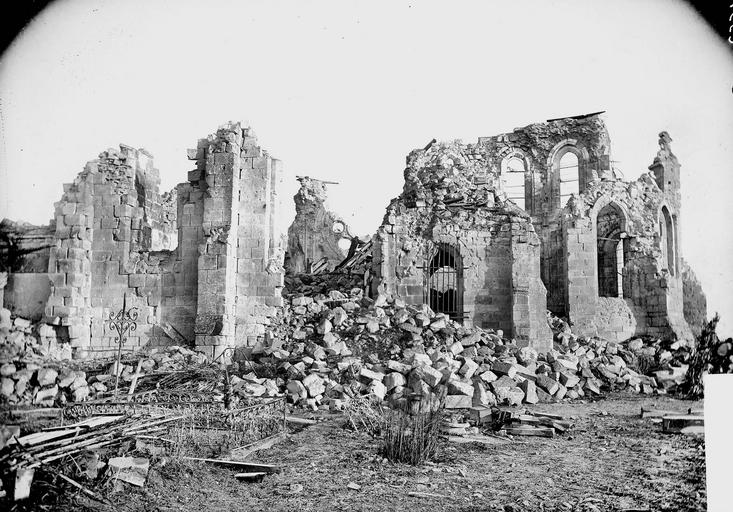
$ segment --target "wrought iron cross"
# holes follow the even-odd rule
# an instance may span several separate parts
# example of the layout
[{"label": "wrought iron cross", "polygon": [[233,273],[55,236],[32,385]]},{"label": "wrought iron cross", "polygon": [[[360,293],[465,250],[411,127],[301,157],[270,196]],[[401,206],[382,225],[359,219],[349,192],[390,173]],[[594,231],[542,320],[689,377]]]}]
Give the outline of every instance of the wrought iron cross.
[{"label": "wrought iron cross", "polygon": [[122,347],[127,341],[127,335],[135,331],[137,327],[138,310],[134,307],[127,309],[126,298],[126,292],[123,297],[123,307],[118,313],[110,312],[109,317],[109,327],[117,331],[117,338],[118,346],[116,360],[116,375],[114,396],[117,397],[118,389],[121,361],[121,351]]}]

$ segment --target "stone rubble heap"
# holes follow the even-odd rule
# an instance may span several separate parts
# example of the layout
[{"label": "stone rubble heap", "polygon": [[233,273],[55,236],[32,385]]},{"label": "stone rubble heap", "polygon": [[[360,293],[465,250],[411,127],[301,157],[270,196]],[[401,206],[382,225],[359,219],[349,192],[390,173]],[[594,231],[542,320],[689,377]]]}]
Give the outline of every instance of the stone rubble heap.
[{"label": "stone rubble heap", "polygon": [[[342,409],[352,397],[368,395],[394,403],[409,396],[444,397],[447,408],[547,402],[597,396],[606,391],[627,390],[646,394],[667,392],[684,382],[689,349],[678,341],[668,347],[657,341],[637,338],[621,343],[574,336],[563,320],[547,317],[555,335],[555,349],[541,354],[529,347],[518,347],[514,341],[504,337],[502,332],[462,326],[442,314],[435,314],[426,306],[407,306],[402,300],[380,295],[374,300],[364,297],[361,289],[355,287],[348,295],[336,290],[314,296],[296,295],[289,299],[268,343],[238,351],[237,362],[229,366],[229,385],[234,396],[245,398],[287,395],[290,402],[312,409]],[[108,362],[87,363],[92,370],[83,371],[73,362],[44,363],[39,357],[19,357],[18,334],[35,350],[33,328],[22,319],[15,318],[0,350],[0,400],[12,404],[34,404],[45,406],[109,397],[114,386],[115,364]],[[204,355],[187,348],[175,346],[141,353],[121,366],[121,386],[129,385],[137,371],[138,377],[174,370],[193,369],[209,363]],[[223,374],[216,388],[223,389]]]},{"label": "stone rubble heap", "polygon": [[[22,318],[11,319],[8,309],[0,309],[0,405],[26,405],[51,406],[109,397],[115,385],[116,364],[107,360],[84,362],[71,361],[71,351],[68,342],[58,342],[53,328],[45,324],[34,325]],[[206,356],[185,347],[172,346],[165,349],[155,349],[120,366],[120,387],[128,387],[134,376],[139,362],[138,379],[147,374],[167,372],[175,370],[189,370],[206,363]]]},{"label": "stone rubble heap", "polygon": [[[336,291],[314,297],[294,296],[286,307],[280,331],[269,346],[261,344],[248,351],[249,371],[237,385],[241,393],[250,396],[265,396],[284,386],[290,400],[305,407],[340,409],[354,396],[369,395],[395,403],[408,395],[445,396],[447,408],[546,402],[600,395],[604,391],[625,389],[648,394],[673,388],[683,380],[686,368],[672,352],[648,340],[634,339],[624,344],[576,337],[557,319],[550,319],[557,329],[555,348],[543,355],[528,347],[521,348],[498,332],[461,326],[442,314],[435,314],[426,306],[408,306],[401,300],[380,295],[375,301],[364,297],[360,289],[353,289],[349,295]],[[648,368],[657,370],[654,376],[644,375],[635,369],[642,359]],[[685,347],[678,343],[673,349],[685,355]]]}]

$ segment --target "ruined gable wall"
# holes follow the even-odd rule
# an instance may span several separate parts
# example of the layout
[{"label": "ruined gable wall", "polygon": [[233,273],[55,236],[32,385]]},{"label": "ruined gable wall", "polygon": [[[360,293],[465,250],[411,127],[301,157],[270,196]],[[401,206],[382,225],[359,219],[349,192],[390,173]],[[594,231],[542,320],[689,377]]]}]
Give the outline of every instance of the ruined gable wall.
[{"label": "ruined gable wall", "polygon": [[[563,212],[562,227],[566,241],[566,251],[569,269],[568,284],[569,317],[577,330],[586,335],[598,335],[611,339],[625,339],[637,333],[663,336],[673,335],[684,338],[690,338],[689,330],[677,310],[683,302],[677,296],[681,281],[663,268],[658,226],[659,212],[666,199],[665,194],[660,190],[651,174],[646,173],[630,184],[621,180],[593,182],[576,203],[572,201]],[[597,250],[597,215],[602,208],[610,204],[617,205],[623,213],[625,230],[630,238],[625,243],[622,281],[623,297],[598,297]]]},{"label": "ruined gable wall", "polygon": [[513,335],[522,343],[546,349],[552,341],[545,319],[545,290],[539,278],[539,240],[527,215],[495,193],[495,184],[478,147],[452,143],[435,145],[427,150],[413,152],[408,158],[403,195],[391,202],[376,238],[373,267],[375,271],[374,290],[399,295],[411,304],[423,304],[425,269],[437,243],[447,243],[460,252],[463,276],[463,308],[467,323],[487,328],[502,329],[508,335]]},{"label": "ruined gable wall", "polygon": [[170,251],[155,251],[175,243],[177,238],[169,217],[163,218],[163,201],[159,193],[159,174],[149,153],[120,144],[120,150],[109,150],[102,153],[97,161],[92,162],[91,189],[94,209],[92,247],[92,275],[90,291],[92,310],[92,350],[113,352],[117,345],[117,333],[108,325],[109,315],[121,309],[125,296],[127,306],[137,308],[138,328],[129,336],[124,350],[133,350],[149,344],[166,343],[157,327],[161,318],[161,263],[170,259]]},{"label": "ruined gable wall", "polygon": [[559,205],[560,187],[560,175],[553,167],[554,157],[567,147],[576,149],[579,157],[580,190],[584,189],[595,177],[602,175],[610,170],[610,142],[607,130],[600,116],[595,115],[581,119],[567,118],[545,123],[535,123],[522,128],[517,128],[513,132],[489,137],[479,137],[478,142],[490,171],[498,176],[502,167],[502,161],[515,155],[525,162],[525,187],[528,192],[527,211],[532,217],[538,228],[553,221],[563,205]]},{"label": "ruined gable wall", "polygon": [[343,222],[341,218],[326,209],[326,183],[307,177],[298,177],[301,186],[294,198],[296,215],[288,230],[288,240],[286,268],[291,273],[308,272],[307,264],[317,262],[325,257],[328,261],[327,269],[331,270],[343,260],[346,255],[341,249],[338,244],[342,234],[333,232],[334,223],[338,221]]}]

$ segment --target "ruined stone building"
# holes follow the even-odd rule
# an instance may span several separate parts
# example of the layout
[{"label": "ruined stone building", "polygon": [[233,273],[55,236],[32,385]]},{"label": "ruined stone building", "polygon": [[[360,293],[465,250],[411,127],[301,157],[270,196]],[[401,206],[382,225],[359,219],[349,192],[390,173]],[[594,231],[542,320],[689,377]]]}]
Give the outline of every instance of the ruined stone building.
[{"label": "ruined stone building", "polygon": [[[389,204],[381,226],[371,241],[371,292],[402,297],[409,305],[425,304],[461,323],[500,330],[507,336],[542,350],[551,348],[552,340],[545,311],[567,318],[576,334],[620,340],[639,334],[690,340],[706,317],[705,297],[693,272],[682,261],[680,251],[680,165],[671,150],[669,134],[660,133],[658,155],[637,181],[625,182],[614,168],[607,129],[598,113],[534,124],[501,135],[480,138],[476,144],[433,143],[408,155],[403,192]],[[18,314],[45,320],[76,349],[96,355],[112,351],[118,342],[107,321],[126,302],[137,309],[138,328],[130,334],[126,349],[172,343],[189,343],[213,357],[228,348],[262,342],[282,303],[285,237],[279,193],[283,166],[259,146],[250,128],[230,123],[199,143],[188,155],[197,167],[172,192],[160,194],[158,172],[149,153],[126,146],[104,152],[66,186],[50,226],[37,227],[4,222],[0,227],[0,272],[8,272],[4,302]],[[288,271],[307,272],[311,263],[324,260],[331,271],[345,256],[338,244],[344,222],[324,208],[325,182],[303,177],[296,199],[296,217],[288,234]]]},{"label": "ruined stone building", "polygon": [[689,322],[697,327],[705,318],[704,296],[694,275],[681,262],[679,235],[680,211],[680,165],[671,151],[669,135],[660,133],[660,149],[646,173],[634,182],[623,181],[612,165],[610,139],[599,113],[533,124],[502,135],[480,138],[476,144],[433,143],[408,155],[403,193],[390,203],[374,244],[374,289],[403,296],[410,304],[426,303],[466,323],[502,330],[522,343],[548,349],[551,340],[544,317],[546,309],[569,320],[577,334],[621,340],[637,334],[692,339]]},{"label": "ruined stone building", "polygon": [[344,233],[346,226],[342,219],[325,207],[327,182],[303,176],[298,178],[301,185],[294,198],[296,213],[295,217],[288,230],[288,241],[285,262],[285,267],[288,272],[297,273],[310,272],[315,264],[322,263],[325,270],[331,270],[343,260],[346,255],[339,245]]},{"label": "ruined stone building", "polygon": [[[100,354],[117,346],[116,334],[106,321],[122,307],[123,298],[137,311],[137,328],[129,336],[125,349],[180,341],[195,342],[195,347],[213,357],[234,344],[253,344],[264,337],[265,327],[281,305],[283,234],[277,191],[282,178],[281,163],[259,147],[251,129],[230,123],[188,151],[197,168],[188,173],[188,181],[177,186],[171,193],[159,194],[159,174],[149,153],[126,146],[101,153],[98,159],[88,163],[72,184],[65,185],[62,198],[55,206],[55,217],[50,226],[52,242],[45,250],[47,269],[31,268],[35,281],[49,283],[43,316],[72,346]],[[37,287],[15,286],[9,292],[21,297]],[[15,279],[24,271],[17,266],[8,269]]]}]

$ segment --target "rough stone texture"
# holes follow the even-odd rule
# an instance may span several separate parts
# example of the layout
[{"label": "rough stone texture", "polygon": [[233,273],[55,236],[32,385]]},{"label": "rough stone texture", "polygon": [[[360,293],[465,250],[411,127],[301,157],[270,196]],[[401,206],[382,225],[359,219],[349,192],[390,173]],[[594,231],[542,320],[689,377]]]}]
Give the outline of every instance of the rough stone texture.
[{"label": "rough stone texture", "polygon": [[701,331],[707,319],[707,302],[700,283],[697,277],[692,269],[683,258],[681,261],[681,270],[683,286],[683,311],[684,317],[693,333],[697,338],[701,333]]},{"label": "rough stone texture", "polygon": [[[71,346],[99,356],[116,349],[116,332],[110,329],[108,318],[122,307],[123,300],[137,312],[137,329],[129,335],[124,350],[134,350],[145,345],[163,345],[173,343],[160,324],[213,357],[219,355],[226,348],[263,341],[266,329],[281,303],[283,245],[284,241],[278,190],[283,175],[280,164],[259,147],[251,130],[231,122],[200,142],[195,150],[189,150],[189,159],[196,161],[196,169],[188,173],[188,180],[169,193],[159,194],[159,174],[149,153],[123,145],[100,154],[98,159],[89,162],[73,183],[65,185],[63,197],[55,206],[55,220],[45,269],[30,268],[34,276],[46,276],[51,283],[44,311],[46,322],[56,326],[61,338],[70,340]],[[33,228],[36,235],[15,237],[27,246],[47,242],[40,228]]]},{"label": "rough stone texture", "polygon": [[[597,113],[533,124],[506,134],[479,138],[478,150],[495,181],[503,187],[509,161],[518,160],[524,168],[524,204],[541,242],[541,278],[547,289],[547,307],[554,313],[568,318],[576,334],[595,335],[617,340],[640,334],[691,339],[692,334],[683,315],[683,288],[680,269],[679,217],[681,197],[679,164],[670,147],[671,137],[665,132],[660,133],[659,150],[648,172],[633,182],[622,181],[612,166],[610,140],[604,123]],[[578,162],[576,173],[578,193],[569,196],[561,194],[562,188],[560,161],[567,152],[576,155]]]},{"label": "rough stone texture", "polygon": [[[454,306],[453,311],[441,311],[468,325],[502,330],[512,335],[521,344],[547,349],[553,339],[545,320],[545,289],[540,279],[540,242],[528,215],[501,196],[496,177],[492,174],[479,146],[454,142],[434,144],[426,149],[413,151],[408,157],[403,194],[391,202],[374,242],[372,293],[382,292],[401,297],[409,304],[428,304],[434,309],[440,309],[439,294],[455,294],[446,302]],[[455,287],[440,290],[438,271],[426,270],[444,263],[455,273]],[[436,265],[436,259],[445,260]]]},{"label": "rough stone texture", "polygon": [[326,198],[326,183],[309,177],[297,177],[301,185],[294,198],[296,211],[296,216],[288,230],[288,243],[285,264],[286,270],[291,273],[310,272],[310,266],[326,258],[326,270],[331,270],[343,260],[346,255],[337,244],[342,237],[342,231],[334,232],[334,225],[338,223],[343,229],[347,229],[342,219],[327,209],[325,204]]}]

